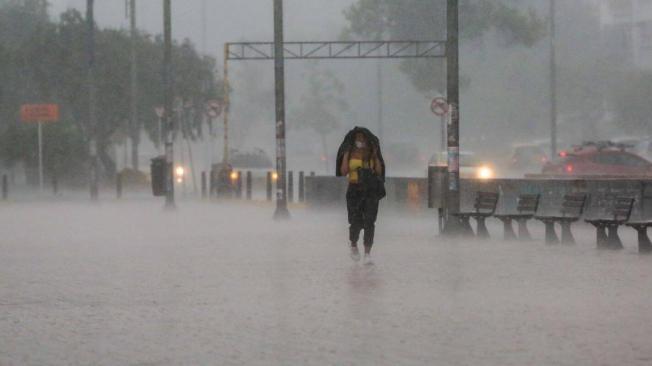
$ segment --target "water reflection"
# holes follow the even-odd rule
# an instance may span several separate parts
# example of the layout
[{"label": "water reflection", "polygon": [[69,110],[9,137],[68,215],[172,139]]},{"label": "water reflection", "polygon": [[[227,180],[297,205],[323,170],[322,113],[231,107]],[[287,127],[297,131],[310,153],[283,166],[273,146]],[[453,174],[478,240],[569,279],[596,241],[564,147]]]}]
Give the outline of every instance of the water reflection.
[{"label": "water reflection", "polygon": [[364,317],[365,314],[373,313],[377,314],[382,302],[384,282],[381,269],[373,265],[354,264],[349,269],[347,273],[348,297],[351,312],[358,318]]}]

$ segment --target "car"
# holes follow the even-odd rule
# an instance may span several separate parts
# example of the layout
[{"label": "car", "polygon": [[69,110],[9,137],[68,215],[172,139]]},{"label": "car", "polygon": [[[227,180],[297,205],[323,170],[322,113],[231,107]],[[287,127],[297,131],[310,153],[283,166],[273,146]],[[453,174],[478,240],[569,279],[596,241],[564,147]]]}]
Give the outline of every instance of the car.
[{"label": "car", "polygon": [[382,150],[382,154],[388,168],[388,174],[395,176],[401,176],[405,177],[412,176],[416,176],[423,172],[423,168],[427,161],[427,155],[423,155],[415,144],[405,142],[407,143],[394,143],[386,145]]},{"label": "car", "polygon": [[626,150],[635,154],[643,157],[649,160],[652,159],[652,137],[620,137],[613,140],[616,143],[627,145]]},{"label": "car", "polygon": [[[460,152],[460,177],[470,179],[479,179],[486,180],[496,178],[496,173],[494,165],[477,157],[473,152]],[[429,162],[429,166],[448,166],[447,153],[445,152],[439,152],[432,156]]]},{"label": "car", "polygon": [[509,166],[511,170],[525,171],[530,170],[534,170],[538,171],[550,160],[542,147],[537,145],[520,145],[515,147],[512,156]]},{"label": "car", "polygon": [[255,169],[268,170],[273,168],[273,162],[265,151],[261,149],[255,149],[252,151],[240,151],[235,149],[231,149],[229,154],[230,156],[229,162],[233,168],[240,170],[253,170]]},{"label": "car", "polygon": [[636,154],[627,151],[628,145],[618,144],[608,141],[593,143],[584,143],[583,145],[575,147],[569,151],[561,151],[559,160],[545,165],[542,171],[543,175],[570,176],[612,176],[621,177],[652,176],[652,162],[651,162]]}]

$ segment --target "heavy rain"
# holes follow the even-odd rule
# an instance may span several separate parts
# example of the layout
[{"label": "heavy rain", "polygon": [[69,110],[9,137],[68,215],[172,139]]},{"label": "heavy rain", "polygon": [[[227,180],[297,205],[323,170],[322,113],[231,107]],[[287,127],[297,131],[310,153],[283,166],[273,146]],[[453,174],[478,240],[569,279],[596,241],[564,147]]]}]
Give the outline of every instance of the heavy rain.
[{"label": "heavy rain", "polygon": [[652,303],[652,246],[648,234],[652,213],[652,0],[330,0],[0,0],[0,311],[0,365],[651,365]]}]

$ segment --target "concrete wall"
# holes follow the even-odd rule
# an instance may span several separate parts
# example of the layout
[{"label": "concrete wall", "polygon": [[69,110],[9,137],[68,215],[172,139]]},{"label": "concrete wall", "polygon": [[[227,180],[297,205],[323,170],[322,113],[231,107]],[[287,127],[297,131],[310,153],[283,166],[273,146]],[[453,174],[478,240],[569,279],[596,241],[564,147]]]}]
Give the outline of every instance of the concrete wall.
[{"label": "concrete wall", "polygon": [[[614,197],[623,195],[634,197],[636,201],[633,214],[635,218],[652,218],[652,180],[633,180],[601,179],[591,180],[547,179],[499,179],[486,181],[462,179],[462,209],[471,209],[476,192],[481,190],[501,193],[498,212],[509,212],[515,209],[517,196],[526,193],[541,194],[540,213],[556,213],[564,195],[570,193],[588,193],[589,197],[587,216],[597,216],[610,209],[610,202]],[[402,209],[417,210],[427,210],[428,192],[427,178],[387,178],[386,186],[387,196],[383,204]],[[306,202],[309,207],[328,206],[345,206],[345,196],[347,185],[346,178],[316,176],[318,177],[306,177]]]}]

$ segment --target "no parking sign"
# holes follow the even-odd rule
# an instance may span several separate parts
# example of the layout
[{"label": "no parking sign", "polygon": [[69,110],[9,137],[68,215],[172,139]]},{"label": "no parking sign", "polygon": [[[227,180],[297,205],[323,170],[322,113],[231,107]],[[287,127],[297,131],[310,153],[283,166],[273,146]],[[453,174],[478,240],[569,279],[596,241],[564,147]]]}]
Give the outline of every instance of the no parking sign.
[{"label": "no parking sign", "polygon": [[436,115],[441,117],[447,115],[449,111],[449,107],[448,103],[446,99],[442,97],[436,97],[438,98],[434,98],[431,104],[431,111]]}]

